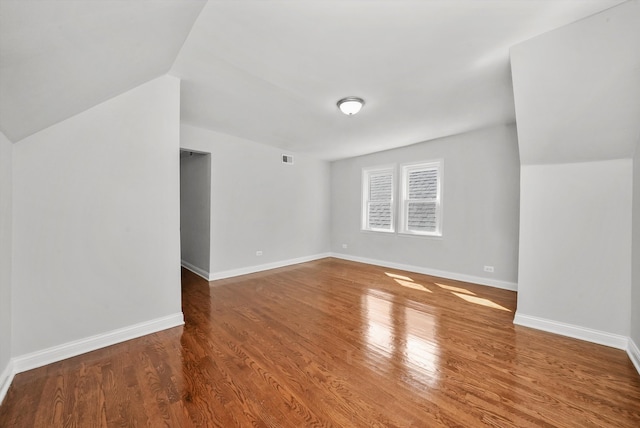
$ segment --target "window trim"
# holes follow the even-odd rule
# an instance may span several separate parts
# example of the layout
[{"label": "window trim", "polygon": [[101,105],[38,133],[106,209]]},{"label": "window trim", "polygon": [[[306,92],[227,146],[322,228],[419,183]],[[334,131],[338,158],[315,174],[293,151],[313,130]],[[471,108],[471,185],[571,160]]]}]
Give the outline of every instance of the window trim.
[{"label": "window trim", "polygon": [[[362,168],[361,183],[361,230],[368,232],[395,233],[396,231],[395,223],[396,215],[396,164],[385,165]],[[390,229],[384,229],[368,227],[368,209],[369,198],[368,200],[370,182],[369,177],[378,173],[391,173],[391,198],[390,202],[391,210]]]},{"label": "window trim", "polygon": [[[401,186],[399,200],[399,220],[398,233],[404,235],[427,237],[443,237],[443,205],[442,196],[444,169],[444,159],[436,159],[426,161],[404,163],[400,165],[400,174]],[[437,169],[437,190],[435,200],[429,200],[436,203],[436,228],[435,232],[425,232],[409,230],[407,217],[408,213],[407,205],[410,201],[408,198],[408,175],[411,170],[428,169]]]}]

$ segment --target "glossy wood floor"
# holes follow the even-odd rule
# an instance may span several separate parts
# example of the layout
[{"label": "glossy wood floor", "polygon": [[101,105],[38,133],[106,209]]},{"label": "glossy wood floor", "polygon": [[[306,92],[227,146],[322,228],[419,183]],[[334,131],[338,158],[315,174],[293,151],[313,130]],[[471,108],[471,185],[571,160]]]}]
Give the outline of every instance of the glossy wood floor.
[{"label": "glossy wood floor", "polygon": [[623,351],[512,325],[517,295],[512,292],[332,259],[326,259],[209,284],[189,272],[183,272],[183,302],[186,325],[131,341],[17,375],[0,410],[0,427],[323,427],[390,427],[481,426],[640,427],[640,377]]}]

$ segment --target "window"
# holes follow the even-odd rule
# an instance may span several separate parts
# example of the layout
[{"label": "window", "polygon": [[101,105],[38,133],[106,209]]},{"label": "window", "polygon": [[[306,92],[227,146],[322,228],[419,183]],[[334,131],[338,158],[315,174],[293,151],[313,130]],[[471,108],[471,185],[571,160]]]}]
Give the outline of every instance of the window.
[{"label": "window", "polygon": [[362,213],[362,229],[365,230],[387,232],[394,232],[394,167],[381,167],[377,168],[363,169],[362,196],[363,196]]},{"label": "window", "polygon": [[442,161],[429,162],[403,165],[401,169],[402,173],[402,196],[400,208],[400,232],[408,234],[441,236],[442,232],[441,215],[442,211],[441,194]]}]

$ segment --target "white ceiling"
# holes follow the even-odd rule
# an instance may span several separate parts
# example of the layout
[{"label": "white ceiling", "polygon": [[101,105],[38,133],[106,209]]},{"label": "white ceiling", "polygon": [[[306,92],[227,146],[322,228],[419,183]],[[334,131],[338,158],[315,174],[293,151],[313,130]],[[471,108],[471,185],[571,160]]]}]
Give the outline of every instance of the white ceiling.
[{"label": "white ceiling", "polygon": [[518,117],[518,142],[521,165],[528,165],[598,161],[633,158],[636,148],[640,149],[640,1],[626,3],[596,16],[545,34],[523,43],[511,49],[515,98]]},{"label": "white ceiling", "polygon": [[[375,1],[357,0],[221,1],[211,0],[203,7],[201,1],[0,1],[0,128],[13,142],[158,75],[168,72],[182,78],[181,119],[191,124],[324,159],[336,159],[388,149],[515,120],[508,47],[618,4],[623,0],[489,0]],[[351,95],[363,97],[367,103],[359,115],[348,117],[338,113],[336,100]]]},{"label": "white ceiling", "polygon": [[96,1],[58,0],[0,0],[0,128],[10,140],[15,142],[29,135],[76,114],[145,82],[168,72],[204,4],[204,0],[143,1],[101,0]]}]

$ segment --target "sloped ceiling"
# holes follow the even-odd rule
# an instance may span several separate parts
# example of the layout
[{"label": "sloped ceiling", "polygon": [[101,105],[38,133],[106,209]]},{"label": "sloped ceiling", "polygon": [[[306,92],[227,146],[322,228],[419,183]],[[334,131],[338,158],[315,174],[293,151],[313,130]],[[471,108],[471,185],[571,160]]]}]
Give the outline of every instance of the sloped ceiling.
[{"label": "sloped ceiling", "polygon": [[640,1],[629,2],[578,22],[555,30],[515,46],[511,50],[518,129],[520,159],[522,164],[570,163],[629,158],[633,157],[640,134]]},{"label": "sloped ceiling", "polygon": [[[516,120],[508,52],[510,46],[623,2],[619,0],[461,0],[405,1],[321,0],[271,1],[210,0],[202,9],[202,1],[24,1],[0,0],[0,127],[13,142],[167,71],[182,78],[181,115],[187,123],[329,160],[373,152]],[[339,113],[335,104],[340,98],[353,95],[363,97],[367,103],[361,113],[350,118]]]},{"label": "sloped ceiling", "polygon": [[[503,123],[513,123],[515,117],[509,58],[509,46],[615,5],[621,1],[558,0],[438,1],[209,1],[199,17],[171,72],[182,78],[182,119],[195,125],[327,159],[333,159],[373,152]],[[336,102],[347,95],[365,98],[366,104],[359,115],[348,117],[338,113]]]},{"label": "sloped ceiling", "polygon": [[96,1],[66,1],[0,0],[0,129],[14,142],[80,112],[151,79],[168,72],[205,2],[201,0],[141,1],[102,0]]}]

